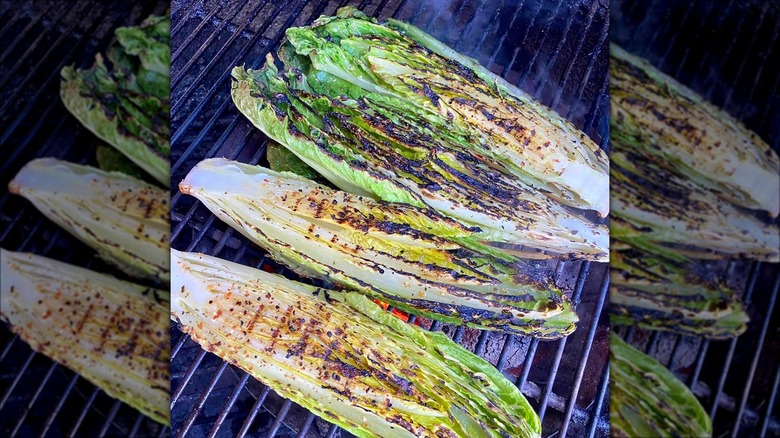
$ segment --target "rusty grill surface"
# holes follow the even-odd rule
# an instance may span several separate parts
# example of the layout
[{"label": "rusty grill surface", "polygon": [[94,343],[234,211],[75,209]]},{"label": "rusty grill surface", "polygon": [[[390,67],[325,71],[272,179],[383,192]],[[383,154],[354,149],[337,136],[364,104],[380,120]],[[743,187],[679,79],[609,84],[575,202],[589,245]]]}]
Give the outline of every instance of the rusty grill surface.
[{"label": "rusty grill surface", "polygon": [[[73,63],[82,68],[92,65],[95,54],[108,46],[116,27],[138,23],[151,13],[162,14],[166,9],[166,2],[142,1],[111,4],[81,0],[72,2],[47,1],[27,2],[3,1],[0,7],[0,33],[3,47],[0,59],[0,148],[2,155],[0,162],[0,212],[0,247],[10,250],[30,252],[118,276],[122,274],[98,260],[93,251],[49,221],[22,197],[10,195],[5,187],[23,165],[37,157],[51,156],[76,162],[94,164],[95,137],[67,112],[59,97],[59,75],[62,67]],[[124,404],[110,397],[72,371],[35,352],[0,322],[0,436],[167,436],[169,430]]]},{"label": "rusty grill surface", "polygon": [[[236,65],[259,68],[267,52],[276,50],[287,27],[310,24],[319,15],[336,13],[336,8],[350,4],[379,19],[392,16],[415,24],[461,52],[468,54],[558,111],[606,148],[608,128],[607,65],[608,15],[605,1],[467,0],[408,2],[404,0],[283,2],[266,1],[174,0],[172,4],[172,238],[172,248],[200,252],[293,276],[291,272],[273,263],[261,250],[219,220],[193,198],[181,195],[176,187],[190,169],[202,159],[217,156],[267,165],[264,157],[267,138],[237,111],[229,96],[231,68]],[[414,322],[429,330],[440,330],[495,365],[522,390],[543,420],[543,436],[608,436],[608,326],[605,306],[607,286],[606,265],[551,261],[549,267],[556,274],[557,282],[571,295],[581,319],[577,331],[566,339],[545,343],[528,338],[447,326],[419,318]],[[206,352],[174,326],[172,330],[172,433],[178,436],[228,436],[333,437],[350,435],[283,399],[239,369]]]},{"label": "rusty grill surface", "polygon": [[[647,59],[654,65],[696,91],[743,122],[762,137],[777,151],[780,143],[780,4],[769,1],[706,1],[679,2],[657,1],[612,1],[611,38],[629,51]],[[711,341],[659,332],[621,328],[618,333],[665,365],[693,390],[712,419],[714,436],[780,436],[780,407],[776,402],[780,377],[780,322],[776,303],[780,278],[777,264],[742,262],[729,263],[725,276],[730,287],[740,292],[751,320],[747,331],[738,338],[725,341]]]}]

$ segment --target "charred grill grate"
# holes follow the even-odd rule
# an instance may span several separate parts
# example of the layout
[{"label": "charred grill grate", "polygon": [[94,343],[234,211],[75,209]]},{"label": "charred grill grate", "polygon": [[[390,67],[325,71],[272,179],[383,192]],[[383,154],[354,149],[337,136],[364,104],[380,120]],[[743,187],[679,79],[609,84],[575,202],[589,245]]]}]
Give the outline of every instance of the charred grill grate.
[{"label": "charred grill grate", "polygon": [[[287,27],[305,25],[322,14],[333,14],[337,8],[352,3],[370,15],[385,18],[391,16],[414,23],[507,78],[566,116],[606,148],[608,127],[607,62],[608,15],[604,1],[476,0],[409,2],[405,0],[304,2],[173,0],[172,7],[173,158],[172,245],[176,249],[201,252],[256,267],[294,274],[266,259],[264,253],[220,221],[193,198],[180,195],[175,186],[197,162],[208,157],[220,156],[263,165],[267,138],[235,110],[229,95],[229,71],[236,65],[259,68],[265,54],[277,48]],[[432,330],[442,330],[458,342],[495,364],[523,390],[543,419],[544,436],[608,436],[608,332],[605,306],[607,285],[606,266],[579,262],[552,263],[549,268],[556,273],[558,284],[570,289],[582,320],[576,333],[561,341],[547,342],[437,324],[421,318],[416,323]],[[348,435],[272,392],[239,369],[202,350],[195,342],[174,327],[172,358],[172,432],[178,436],[262,436],[331,437]]]},{"label": "charred grill grate", "polygon": [[[1,2],[0,11],[3,48],[0,60],[1,110],[2,131],[0,141],[3,158],[0,163],[0,185],[4,188],[0,203],[0,246],[9,250],[31,252],[102,271],[120,274],[95,258],[92,251],[45,218],[27,200],[9,194],[5,188],[10,180],[25,163],[36,157],[52,156],[81,163],[93,161],[95,138],[66,111],[59,98],[59,72],[64,65],[90,66],[94,60],[94,55],[109,44],[115,27],[135,23],[152,13],[163,14],[167,6],[162,2],[144,1],[111,5],[83,0],[76,2]],[[70,370],[35,352],[4,324],[0,324],[0,436],[166,436],[169,430],[122,403],[113,399]]]},{"label": "charred grill grate", "polygon": [[[770,1],[697,1],[684,3],[660,1],[649,2],[635,1],[612,2],[612,38],[629,51],[643,57],[742,121],[763,138],[777,151],[780,146],[780,101],[777,97],[780,93],[780,6]],[[779,320],[776,305],[780,275],[777,264],[731,262],[727,268],[727,281],[734,290],[740,291],[751,319],[748,329],[742,336],[728,341],[711,341],[643,330],[619,330],[632,343],[658,359],[692,388],[712,418],[715,436],[775,436],[780,434],[780,415],[776,401],[780,379],[780,342],[776,337]]]}]

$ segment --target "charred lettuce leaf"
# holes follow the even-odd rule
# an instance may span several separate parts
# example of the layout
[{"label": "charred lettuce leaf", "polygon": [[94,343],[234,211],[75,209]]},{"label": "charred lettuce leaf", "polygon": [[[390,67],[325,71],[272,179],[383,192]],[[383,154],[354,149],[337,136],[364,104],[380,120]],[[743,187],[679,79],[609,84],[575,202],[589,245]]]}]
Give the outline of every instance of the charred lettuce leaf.
[{"label": "charred lettuce leaf", "polygon": [[70,66],[63,68],[60,94],[63,102],[70,112],[88,129],[121,152],[129,159],[166,187],[170,185],[170,130],[169,123],[170,101],[170,43],[167,29],[170,24],[169,18],[151,16],[138,27],[117,29],[115,41],[106,53],[107,60],[102,54],[96,55],[95,63],[91,68],[83,70]]},{"label": "charred lettuce leaf", "polygon": [[780,211],[780,159],[767,143],[726,112],[716,107],[691,90],[657,69],[644,60],[628,53],[615,44],[611,44],[610,75],[611,136],[621,138],[633,145],[648,159],[713,191],[724,200],[743,207],[766,211],[775,218]]},{"label": "charred lettuce leaf", "polygon": [[574,330],[577,319],[569,301],[537,265],[515,258],[482,243],[476,237],[476,231],[429,209],[378,201],[330,189],[290,173],[277,173],[264,168],[222,159],[209,159],[198,164],[179,185],[181,192],[196,197],[217,216],[269,252],[276,259],[292,267],[301,275],[328,280],[389,303],[403,310],[447,322],[552,339],[567,335]]},{"label": "charred lettuce leaf", "polygon": [[607,260],[608,229],[574,213],[515,177],[503,174],[478,156],[460,146],[443,130],[434,128],[424,120],[404,116],[405,106],[390,108],[346,96],[333,96],[316,93],[314,82],[295,70],[279,73],[270,55],[263,70],[253,71],[238,67],[233,70],[233,100],[241,112],[258,128],[291,151],[340,189],[372,198],[430,208],[468,224],[479,227],[482,239],[491,242],[504,242],[547,251],[552,254],[601,261]]},{"label": "charred lettuce leaf", "polygon": [[25,197],[44,215],[77,238],[97,251],[101,258],[133,277],[153,280],[161,284],[167,284],[169,280],[169,258],[168,254],[170,231],[168,192],[158,187],[119,172],[108,172],[89,166],[75,164],[51,158],[40,158],[27,163],[9,184],[9,192]]},{"label": "charred lettuce leaf", "polygon": [[752,213],[736,207],[689,179],[678,175],[642,156],[639,144],[613,138],[612,143],[612,237],[618,240],[628,242],[633,246],[672,260],[683,261],[691,258],[708,259],[747,258],[773,262],[780,261],[780,232],[776,225],[764,223]]},{"label": "charred lettuce leaf", "polygon": [[401,321],[364,296],[353,292],[339,292],[295,282],[280,276],[209,256],[172,250],[172,287],[177,293],[171,304],[171,316],[201,346],[244,370],[283,396],[360,437],[444,436],[470,438],[539,437],[542,423],[520,391],[490,364],[453,342],[443,333],[431,333]]},{"label": "charred lettuce leaf", "polygon": [[635,249],[612,251],[610,262],[610,301],[611,323],[616,324],[636,325],[645,329],[669,331],[688,336],[702,336],[715,339],[724,339],[738,336],[746,330],[749,318],[737,293],[727,287],[710,272],[704,271],[704,267],[693,262],[682,263],[663,258]]},{"label": "charred lettuce leaf", "polygon": [[610,423],[612,437],[708,437],[712,435],[711,420],[693,393],[665,367],[654,359],[628,344],[613,332],[610,337]]},{"label": "charred lettuce leaf", "polygon": [[[314,86],[320,87],[319,91],[333,96],[346,92],[354,98],[363,97],[376,103],[397,106],[415,117],[423,118],[438,130],[451,131],[463,139],[458,143],[462,150],[488,157],[496,167],[569,206],[596,210],[603,216],[608,213],[608,159],[598,146],[570,123],[526,94],[490,73],[472,59],[464,57],[410,24],[389,20],[383,25],[352,7],[340,8],[335,17],[320,17],[310,27],[289,28],[279,57],[300,68]],[[321,80],[330,76],[338,79]]]},{"label": "charred lettuce leaf", "polygon": [[137,409],[154,420],[166,425],[170,425],[170,344],[169,291],[154,289],[117,279],[111,276],[36,255],[0,250],[0,264],[3,274],[0,280],[0,317],[27,343],[36,351],[71,369],[110,395]]}]

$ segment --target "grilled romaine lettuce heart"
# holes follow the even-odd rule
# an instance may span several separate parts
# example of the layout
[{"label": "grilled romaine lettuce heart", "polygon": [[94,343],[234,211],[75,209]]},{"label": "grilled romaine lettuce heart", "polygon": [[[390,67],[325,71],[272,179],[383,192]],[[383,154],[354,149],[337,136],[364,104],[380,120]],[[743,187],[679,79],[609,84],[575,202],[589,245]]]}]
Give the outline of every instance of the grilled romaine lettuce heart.
[{"label": "grilled romaine lettuce heart", "polygon": [[693,393],[665,367],[656,360],[628,344],[613,332],[610,337],[610,416],[611,436],[618,437],[707,437],[712,435],[711,420]]},{"label": "grilled romaine lettuce heart", "polygon": [[689,179],[679,176],[665,168],[643,157],[637,144],[626,144],[623,139],[612,138],[612,165],[612,237],[617,240],[627,242],[633,246],[673,260],[683,261],[692,258],[710,259],[747,258],[773,262],[780,262],[780,232],[776,225],[764,223],[751,212],[736,207]]},{"label": "grilled romaine lettuce heart", "polygon": [[596,210],[604,217],[608,211],[608,158],[593,141],[562,117],[478,64],[475,60],[462,56],[414,26],[394,20],[381,24],[352,7],[340,8],[335,17],[321,17],[308,27],[289,28],[279,56],[291,67],[293,63],[308,76],[309,82],[331,96],[346,93],[382,103],[394,98],[399,109],[431,124],[433,129],[454,132],[462,137],[459,147],[464,151],[485,156],[498,168],[570,206]]},{"label": "grilled romaine lettuce heart", "polygon": [[291,71],[289,77],[279,74],[270,56],[264,68],[257,71],[236,67],[233,71],[234,82],[232,92],[234,103],[247,118],[267,135],[287,148],[335,185],[345,191],[388,201],[435,209],[441,213],[480,228],[481,238],[487,241],[510,243],[547,251],[552,254],[601,261],[607,261],[608,229],[572,212],[538,190],[515,177],[503,174],[471,151],[465,150],[446,135],[447,130],[433,127],[424,120],[411,119],[402,115],[406,107],[385,108],[343,96],[332,97],[312,92],[313,83]]},{"label": "grilled romaine lettuce heart", "polygon": [[241,368],[283,396],[360,437],[444,436],[469,438],[538,437],[541,433],[541,421],[518,389],[490,364],[453,342],[445,334],[428,332],[398,319],[364,296],[353,292],[339,292],[295,282],[280,276],[209,256],[172,250],[172,290],[176,291],[170,314],[189,335],[205,349]]},{"label": "grilled romaine lettuce heart", "polygon": [[108,172],[95,168],[50,158],[40,158],[27,163],[9,184],[9,192],[25,197],[45,216],[89,246],[96,250],[101,258],[133,277],[151,279],[160,284],[167,284],[169,280],[169,247],[170,231],[169,192],[119,172]]},{"label": "grilled romaine lettuce heart", "polygon": [[333,190],[291,173],[278,173],[265,168],[222,159],[208,159],[198,164],[179,185],[181,192],[196,197],[222,220],[271,253],[274,258],[292,267],[300,274],[328,280],[390,303],[400,309],[446,322],[547,338],[557,338],[573,332],[577,318],[569,301],[537,265],[519,260],[479,241],[477,232],[431,210],[402,204],[387,203]]},{"label": "grilled romaine lettuce heart", "polygon": [[0,263],[2,270],[0,281],[0,315],[22,339],[35,350],[71,369],[113,397],[121,400],[158,422],[168,425],[170,421],[170,342],[169,291],[153,289],[117,279],[111,276],[32,254],[19,253],[0,249]]}]

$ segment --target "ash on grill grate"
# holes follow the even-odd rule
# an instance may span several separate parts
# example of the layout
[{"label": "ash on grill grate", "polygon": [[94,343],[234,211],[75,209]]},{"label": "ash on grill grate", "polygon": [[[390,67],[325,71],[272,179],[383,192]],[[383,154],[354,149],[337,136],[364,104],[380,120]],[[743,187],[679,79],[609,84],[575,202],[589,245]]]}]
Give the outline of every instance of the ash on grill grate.
[{"label": "ash on grill grate", "polygon": [[[174,189],[192,167],[204,158],[220,156],[265,166],[266,137],[238,113],[229,96],[231,69],[237,65],[259,68],[267,52],[276,50],[287,27],[306,25],[320,15],[332,15],[340,7],[350,4],[379,19],[392,17],[411,22],[517,84],[566,117],[606,149],[608,129],[607,66],[608,15],[603,1],[469,0],[409,2],[405,0],[278,2],[259,0],[237,2],[220,0],[172,1],[172,187],[172,248],[201,252],[253,266],[295,275],[266,259],[261,251],[191,198]],[[581,320],[578,330],[566,340],[547,342],[437,324],[421,318],[416,322],[433,330],[442,330],[458,342],[490,361],[517,383],[543,418],[543,435],[608,436],[608,330],[605,306],[607,286],[606,266],[579,262],[549,263],[559,282],[575,300]],[[343,436],[347,434],[283,400],[238,369],[201,350],[198,345],[173,327],[172,389],[172,431],[178,436],[298,436],[302,437]]]},{"label": "ash on grill grate", "polygon": [[[44,1],[32,2],[3,2],[0,11],[0,36],[4,44],[0,58],[0,124],[2,128],[0,144],[4,159],[0,163],[0,185],[4,188],[0,202],[0,245],[7,250],[30,252],[121,276],[119,272],[96,259],[93,251],[49,221],[24,199],[10,194],[5,187],[22,166],[36,157],[52,156],[80,163],[92,162],[96,140],[63,106],[59,97],[60,71],[63,66],[75,63],[79,68],[93,64],[95,54],[108,46],[116,27],[138,23],[151,13],[162,14],[166,9],[166,2],[146,1],[108,5],[102,2],[80,0],[75,2]],[[0,436],[91,436],[166,435],[168,430],[129,407],[113,399],[68,369],[33,351],[4,324],[0,326]]]},{"label": "ash on grill grate", "polygon": [[[632,1],[614,2],[611,11],[612,39],[629,51],[644,58],[743,122],[765,140],[777,151],[780,147],[780,113],[778,109],[780,90],[780,6],[770,1],[697,1],[683,3],[666,1]],[[779,324],[776,304],[780,274],[777,264],[765,264],[740,261],[729,264],[726,277],[730,287],[743,292],[743,299],[751,320],[747,331],[738,338],[727,341],[710,341],[642,330],[628,330],[625,334],[634,344],[659,360],[690,386],[712,418],[714,435],[767,436],[780,434],[780,415],[776,401],[780,376],[780,342],[776,336]]]}]

